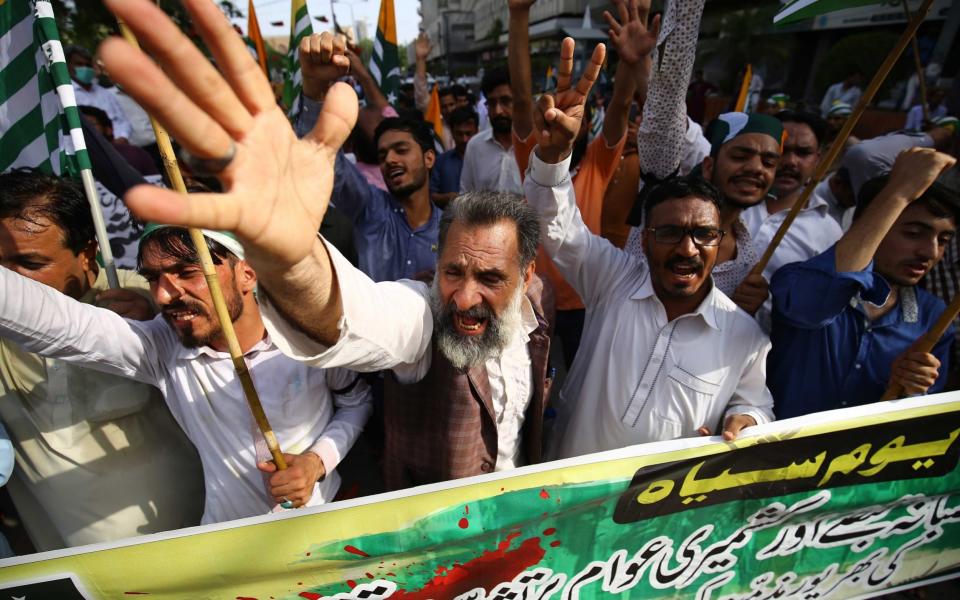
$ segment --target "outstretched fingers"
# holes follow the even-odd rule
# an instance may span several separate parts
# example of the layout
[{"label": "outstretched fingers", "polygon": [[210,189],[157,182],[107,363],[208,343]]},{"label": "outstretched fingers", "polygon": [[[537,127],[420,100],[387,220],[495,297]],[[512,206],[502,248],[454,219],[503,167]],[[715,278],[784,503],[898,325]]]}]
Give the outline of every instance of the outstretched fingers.
[{"label": "outstretched fingers", "polygon": [[597,80],[605,59],[606,50],[605,45],[601,43],[596,46],[591,57],[590,63],[588,64],[577,85],[577,92],[586,97]]},{"label": "outstretched fingers", "polygon": [[572,77],[574,58],[574,50],[575,46],[573,38],[567,37],[561,43],[560,61],[557,73],[557,85],[556,92],[558,95],[570,88]]},{"label": "outstretched fingers", "polygon": [[204,158],[222,157],[228,153],[233,140],[220,124],[188,98],[144,53],[118,38],[109,38],[100,45],[100,55],[111,75],[148,113],[152,115],[193,155]]},{"label": "outstretched fingers", "polygon": [[[238,137],[251,127],[252,116],[209,61],[164,13],[156,6],[147,0],[107,0],[107,6],[128,25],[145,49],[153,55],[166,74],[191,102],[216,121],[232,136]],[[113,73],[113,67],[108,63],[110,54],[104,54],[104,61]],[[119,83],[129,87],[130,81],[119,79]]]},{"label": "outstretched fingers", "polygon": [[185,227],[195,227],[216,230],[236,230],[240,220],[240,214],[237,208],[237,201],[232,194],[219,194],[209,193],[185,194],[152,185],[139,185],[128,191],[124,197],[124,201],[134,214],[142,221],[155,222]]},{"label": "outstretched fingers", "polygon": [[608,35],[612,38],[619,35],[622,30],[622,26],[620,24],[608,11],[604,11],[603,16],[604,19],[607,23],[610,28]]}]

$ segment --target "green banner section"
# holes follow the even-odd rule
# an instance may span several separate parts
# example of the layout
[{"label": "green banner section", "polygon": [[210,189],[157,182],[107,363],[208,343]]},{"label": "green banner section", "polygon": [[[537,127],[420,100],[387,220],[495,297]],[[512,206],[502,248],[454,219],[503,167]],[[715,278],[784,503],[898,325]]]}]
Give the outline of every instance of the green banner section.
[{"label": "green banner section", "polygon": [[867,597],[889,588],[958,572],[960,554],[960,393],[830,412],[763,426],[736,442],[696,439],[659,443],[304,510],[0,562],[0,597],[99,599],[132,597],[248,600],[347,599],[568,600],[578,598],[681,598],[740,600]]}]

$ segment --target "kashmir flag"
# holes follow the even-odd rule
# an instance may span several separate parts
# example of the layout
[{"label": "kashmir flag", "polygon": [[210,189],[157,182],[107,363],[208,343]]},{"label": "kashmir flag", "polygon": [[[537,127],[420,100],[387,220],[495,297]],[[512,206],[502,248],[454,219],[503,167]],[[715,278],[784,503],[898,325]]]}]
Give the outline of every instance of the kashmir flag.
[{"label": "kashmir flag", "polygon": [[774,25],[784,25],[836,11],[881,3],[879,0],[794,0],[774,16]]},{"label": "kashmir flag", "polygon": [[381,0],[378,25],[373,52],[369,66],[369,70],[383,93],[392,105],[396,102],[400,84],[400,69],[395,12],[393,0]]},{"label": "kashmir flag", "polygon": [[441,109],[438,90],[438,86],[435,84],[432,89],[429,103],[424,115],[424,119],[431,125],[431,129],[433,133],[435,148],[438,153],[444,152],[444,148],[442,143],[443,135],[443,126]]},{"label": "kashmir flag", "polygon": [[248,38],[252,44],[255,51],[257,60],[265,74],[269,77],[269,72],[267,64],[267,54],[266,49],[258,23],[253,0],[248,0],[248,26],[247,30]]},{"label": "kashmir flag", "polygon": [[81,119],[50,2],[42,0],[32,3],[25,0],[0,1],[0,173],[18,167],[33,167],[52,174],[78,176],[81,170],[91,168],[81,128]]},{"label": "kashmir flag", "polygon": [[747,112],[747,108],[749,97],[749,90],[752,80],[752,65],[748,64],[746,68],[745,73],[736,103],[734,107],[734,111],[739,112]]},{"label": "kashmir flag", "polygon": [[288,58],[288,70],[283,92],[283,103],[288,108],[291,115],[297,112],[302,88],[302,76],[299,59],[299,45],[302,39],[313,34],[310,18],[305,0],[292,0],[291,9],[291,31]]}]

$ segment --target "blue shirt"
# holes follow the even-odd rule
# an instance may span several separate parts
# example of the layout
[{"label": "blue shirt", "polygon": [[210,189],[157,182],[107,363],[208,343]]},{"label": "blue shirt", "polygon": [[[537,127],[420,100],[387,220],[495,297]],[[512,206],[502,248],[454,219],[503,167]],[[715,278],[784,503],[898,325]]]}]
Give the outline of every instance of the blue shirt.
[{"label": "blue shirt", "polygon": [[439,154],[436,160],[430,176],[430,191],[434,193],[442,193],[459,192],[460,178],[464,162],[462,157],[456,152],[456,148]]},{"label": "blue shirt", "polygon": [[434,270],[436,266],[438,237],[441,210],[431,204],[431,215],[427,222],[414,231],[408,223],[403,206],[389,193],[369,184],[355,167],[339,152],[335,164],[335,181],[331,200],[336,207],[353,221],[360,269],[375,281],[391,281],[408,278],[426,270]]},{"label": "blue shirt", "polygon": [[[946,307],[942,301],[924,290],[909,287],[901,288],[897,307],[872,322],[867,319],[862,302],[883,305],[890,291],[889,284],[869,266],[861,272],[838,273],[835,269],[835,245],[825,252],[806,261],[786,265],[774,274],[770,286],[773,297],[772,349],[768,358],[768,386],[774,396],[774,410],[779,419],[817,412],[879,401],[887,387],[893,362],[930,328]],[[952,328],[935,346],[933,353],[941,362],[938,379],[929,391],[933,393],[942,390],[946,380],[949,348],[953,335]]]}]

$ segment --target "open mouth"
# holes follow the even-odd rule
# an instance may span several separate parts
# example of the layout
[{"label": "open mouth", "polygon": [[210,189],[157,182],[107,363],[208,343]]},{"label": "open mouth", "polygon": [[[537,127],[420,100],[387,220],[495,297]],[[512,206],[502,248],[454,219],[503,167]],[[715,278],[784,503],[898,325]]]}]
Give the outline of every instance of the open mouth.
[{"label": "open mouth", "polygon": [[176,325],[186,324],[198,317],[200,313],[196,311],[187,309],[188,310],[168,310],[163,312],[168,318],[172,322]]},{"label": "open mouth", "polygon": [[696,265],[684,264],[675,264],[668,267],[673,276],[676,280],[689,282],[696,278],[700,272],[700,267]]},{"label": "open mouth", "polygon": [[461,314],[454,314],[453,322],[456,328],[461,334],[471,336],[480,335],[486,328],[489,319],[483,318],[479,318]]},{"label": "open mouth", "polygon": [[910,277],[914,278],[918,278],[924,276],[928,269],[926,263],[908,263],[904,265],[905,269]]},{"label": "open mouth", "polygon": [[764,189],[764,185],[762,181],[755,178],[735,178],[732,182],[739,190],[746,192],[758,191]]},{"label": "open mouth", "polygon": [[400,180],[406,172],[405,168],[399,167],[394,167],[387,170],[387,179],[392,182],[396,182]]}]

